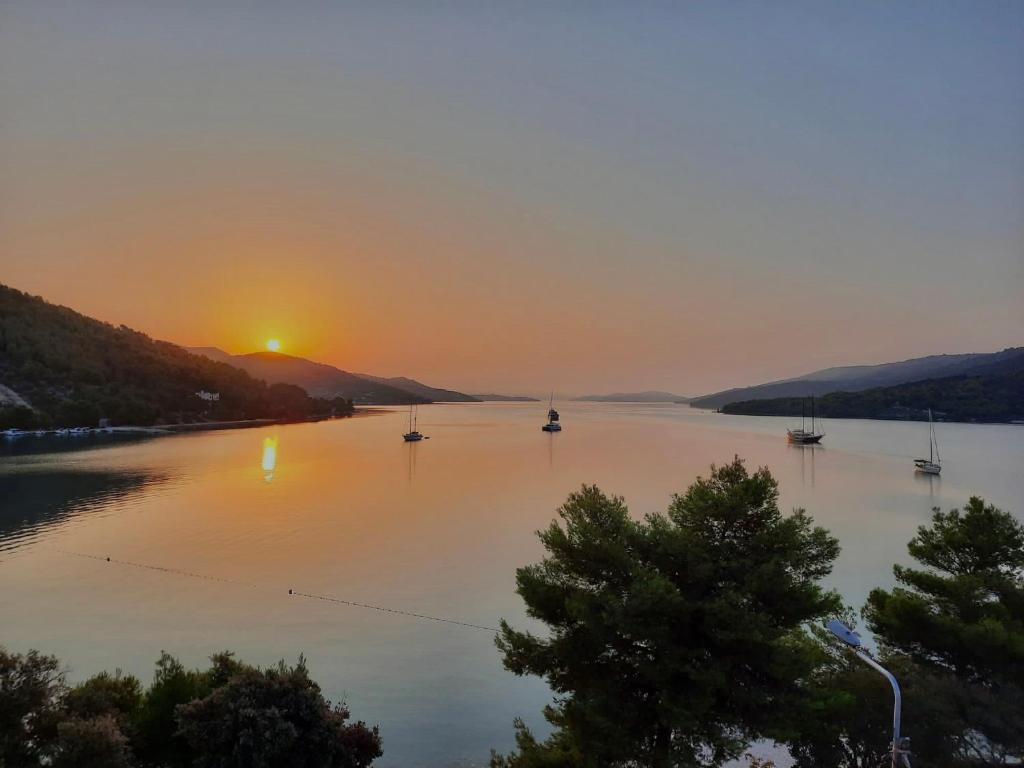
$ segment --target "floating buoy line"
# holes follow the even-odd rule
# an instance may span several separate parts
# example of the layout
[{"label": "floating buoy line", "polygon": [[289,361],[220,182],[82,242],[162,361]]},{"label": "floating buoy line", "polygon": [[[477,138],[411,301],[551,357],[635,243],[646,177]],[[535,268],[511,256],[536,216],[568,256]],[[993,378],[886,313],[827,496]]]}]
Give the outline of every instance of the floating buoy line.
[{"label": "floating buoy line", "polygon": [[[412,618],[457,626],[480,631],[499,632],[498,628],[454,619],[413,612],[384,606],[344,599],[327,595],[306,592],[291,588],[287,588],[287,595],[292,596],[408,617]],[[62,549],[53,549],[62,554],[123,566],[211,581],[277,592],[278,589],[256,583],[205,574],[180,568],[163,566]]]}]

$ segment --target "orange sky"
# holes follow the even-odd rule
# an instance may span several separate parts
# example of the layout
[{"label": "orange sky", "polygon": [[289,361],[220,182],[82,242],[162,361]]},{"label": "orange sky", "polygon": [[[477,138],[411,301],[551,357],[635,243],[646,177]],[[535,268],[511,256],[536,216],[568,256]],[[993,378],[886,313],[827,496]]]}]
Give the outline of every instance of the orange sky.
[{"label": "orange sky", "polygon": [[662,17],[569,17],[538,7],[518,17],[320,7],[301,15],[268,9],[238,18],[225,7],[156,10],[13,3],[0,10],[0,281],[88,314],[179,343],[250,352],[276,336],[285,351],[367,373],[410,376],[462,390],[521,393],[665,389],[687,395],[796,374],[833,364],[879,362],[941,352],[986,351],[1021,343],[1024,324],[1024,105],[1018,80],[1023,57],[1013,39],[1024,14],[927,14],[902,26],[839,9],[782,19],[726,17],[697,7]]}]

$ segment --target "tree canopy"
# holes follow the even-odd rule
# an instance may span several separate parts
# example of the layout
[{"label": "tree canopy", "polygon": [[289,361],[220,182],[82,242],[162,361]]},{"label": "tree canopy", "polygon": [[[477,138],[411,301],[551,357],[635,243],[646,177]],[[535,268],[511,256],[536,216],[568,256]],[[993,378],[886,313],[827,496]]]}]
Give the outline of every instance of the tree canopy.
[{"label": "tree canopy", "polygon": [[0,648],[0,768],[34,768],[47,765],[62,768],[244,768],[367,768],[382,752],[378,729],[351,720],[346,706],[330,704],[310,677],[302,657],[294,667],[282,663],[268,670],[240,663],[229,653],[214,654],[208,670],[189,670],[168,654],[161,654],[152,685],[144,691],[137,678],[103,672],[71,688],[55,658],[32,651],[24,655],[9,653]]},{"label": "tree canopy", "polygon": [[348,724],[351,712],[343,706],[333,706],[324,699],[317,684],[310,679],[304,661],[301,657],[297,665],[290,667],[281,662],[275,669],[242,668],[208,696],[180,707],[178,711],[179,732],[198,756],[193,764],[197,768],[301,768],[316,766],[327,768],[366,768],[381,754],[378,732],[362,723]]},{"label": "tree canopy", "polygon": [[814,647],[803,626],[840,610],[839,597],[820,586],[838,554],[838,543],[800,510],[786,516],[779,511],[777,482],[765,468],[750,474],[739,459],[696,481],[684,494],[674,497],[666,513],[633,520],[623,500],[590,485],[571,495],[558,511],[559,519],[539,534],[547,554],[543,561],[517,570],[517,587],[530,615],[548,625],[547,637],[516,630],[503,621],[498,643],[509,671],[545,677],[558,697],[545,714],[557,730],[553,737],[540,745],[521,727],[518,754],[493,758],[495,766],[718,766],[740,755],[750,740],[782,730],[815,663]]},{"label": "tree canopy", "polygon": [[887,657],[912,663],[926,676],[933,691],[932,699],[942,698],[956,717],[947,720],[957,765],[1007,765],[1024,758],[1024,532],[1024,527],[1007,513],[973,496],[964,510],[935,511],[931,526],[922,526],[907,547],[911,555],[923,568],[894,566],[897,585],[893,590],[876,589],[870,594],[863,613]]},{"label": "tree canopy", "polygon": [[[879,661],[896,675],[902,687],[904,734],[909,735],[915,764],[949,768],[1016,767],[1024,756],[1024,528],[1010,515],[975,497],[962,510],[934,511],[931,526],[921,526],[907,548],[920,567],[894,566],[896,587],[872,591],[862,612],[879,646]],[[796,729],[789,743],[798,768],[828,765],[837,768],[886,768],[891,764],[885,746],[891,737],[892,694],[885,680],[846,650],[825,639],[820,646],[826,655],[810,684],[805,719],[815,727]]]}]

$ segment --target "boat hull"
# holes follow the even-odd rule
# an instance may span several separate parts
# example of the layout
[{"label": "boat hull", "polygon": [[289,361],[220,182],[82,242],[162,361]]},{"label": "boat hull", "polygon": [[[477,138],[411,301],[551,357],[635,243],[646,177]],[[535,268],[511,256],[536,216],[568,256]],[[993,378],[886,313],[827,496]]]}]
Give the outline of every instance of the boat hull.
[{"label": "boat hull", "polygon": [[915,471],[919,473],[937,475],[941,473],[941,465],[927,460],[915,460]]},{"label": "boat hull", "polygon": [[823,434],[801,434],[790,432],[787,436],[788,441],[791,443],[804,445],[811,444],[818,444],[824,436]]},{"label": "boat hull", "polygon": [[403,440],[407,442],[415,442],[423,440],[423,435],[419,433],[408,433],[403,436]]},{"label": "boat hull", "polygon": [[561,424],[555,423],[549,423],[542,426],[542,431],[549,432],[558,432],[562,430]]}]

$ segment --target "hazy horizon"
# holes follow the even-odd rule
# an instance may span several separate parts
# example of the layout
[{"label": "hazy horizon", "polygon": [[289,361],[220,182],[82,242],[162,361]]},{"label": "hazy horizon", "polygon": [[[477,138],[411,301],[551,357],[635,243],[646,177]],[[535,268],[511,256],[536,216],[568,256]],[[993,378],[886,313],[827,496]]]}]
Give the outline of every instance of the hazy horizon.
[{"label": "hazy horizon", "polygon": [[933,354],[994,351],[1019,344],[1024,321],[1024,3],[1000,2],[726,5],[493,5],[339,4],[143,7],[117,2],[10,2],[0,9],[0,281],[89,315],[186,346],[213,345],[237,354],[279,337],[283,352],[382,377],[402,375],[465,392],[593,394],[658,389],[689,396],[794,376],[830,366],[889,362]]},{"label": "hazy horizon", "polygon": [[[669,389],[663,389],[642,385],[636,385],[613,390],[594,390],[564,391],[555,389],[554,393],[556,397],[577,397],[591,395],[604,395],[630,393],[634,394],[654,392],[664,392],[692,398],[713,394],[711,390],[704,392],[686,392]],[[548,397],[552,390],[536,383],[527,385],[515,391],[507,390],[499,386],[472,390],[468,389],[460,390],[468,394],[487,394],[524,395],[536,397]],[[775,380],[744,381],[725,386],[714,392],[766,383],[773,381],[795,378],[814,371],[807,369],[793,372]],[[233,355],[242,355],[269,351],[265,349],[243,349],[232,351],[215,344],[181,345],[191,349],[211,348]],[[867,362],[853,362],[831,367],[853,367],[870,366],[905,361],[913,358],[892,359]],[[432,386],[451,389],[445,382],[424,381],[416,375],[408,373],[394,374],[394,376],[404,376]],[[1007,348],[996,349],[952,351],[938,354],[955,355],[977,353],[993,353],[1001,351]],[[346,369],[341,366],[335,366],[350,373],[366,375],[384,375],[371,371]],[[294,357],[304,357],[281,350],[270,353]],[[1024,347],[1024,341],[1007,347]],[[326,362],[312,358],[304,358],[319,363]]]}]

